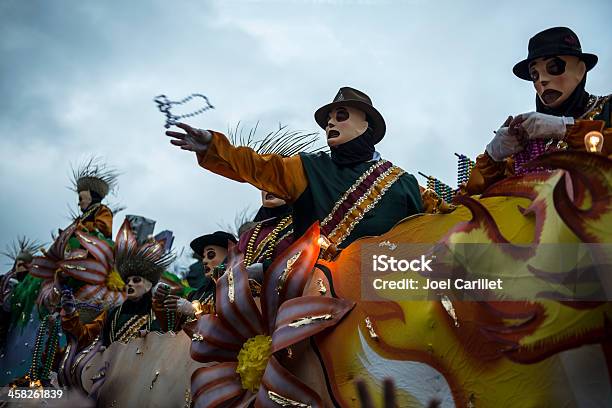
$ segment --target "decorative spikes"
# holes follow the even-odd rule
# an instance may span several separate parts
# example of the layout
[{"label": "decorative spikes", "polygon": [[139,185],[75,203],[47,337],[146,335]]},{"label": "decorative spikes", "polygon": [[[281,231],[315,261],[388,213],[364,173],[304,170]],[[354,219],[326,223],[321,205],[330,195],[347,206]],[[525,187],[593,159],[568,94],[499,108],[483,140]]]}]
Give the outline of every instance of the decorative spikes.
[{"label": "decorative spikes", "polygon": [[72,189],[76,192],[88,190],[95,192],[103,198],[107,196],[109,192],[113,192],[117,184],[117,179],[119,174],[116,169],[109,167],[98,157],[90,157],[76,168],[72,167]]},{"label": "decorative spikes", "polygon": [[289,130],[286,125],[279,124],[279,128],[275,131],[269,132],[262,139],[257,139],[258,122],[245,136],[239,122],[234,129],[229,129],[228,134],[233,145],[250,147],[260,154],[276,154],[287,157],[295,155],[301,152],[307,152],[312,153],[322,151],[324,147],[313,148],[319,137],[318,133],[307,133]]},{"label": "decorative spikes", "polygon": [[24,236],[20,236],[15,240],[11,244],[7,245],[5,251],[0,252],[0,254],[4,255],[14,262],[21,257],[26,257],[31,259],[34,254],[40,250],[43,246],[41,243],[35,240],[30,240]]},{"label": "decorative spikes", "polygon": [[158,281],[163,273],[170,265],[174,261],[175,257],[174,253],[169,253],[163,254],[154,246],[144,245],[140,247],[134,246],[126,246],[121,250],[116,252],[115,257],[115,266],[122,279],[126,279],[130,276],[141,276],[154,283]]}]

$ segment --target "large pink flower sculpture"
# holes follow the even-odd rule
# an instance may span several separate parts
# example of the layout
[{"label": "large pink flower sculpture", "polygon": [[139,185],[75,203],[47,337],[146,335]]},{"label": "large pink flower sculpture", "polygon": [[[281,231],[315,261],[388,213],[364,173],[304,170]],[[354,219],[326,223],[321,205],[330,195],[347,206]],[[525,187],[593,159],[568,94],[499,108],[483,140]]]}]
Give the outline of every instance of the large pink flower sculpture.
[{"label": "large pink flower sculpture", "polygon": [[194,407],[220,407],[245,406],[254,401],[256,407],[294,406],[299,407],[323,407],[323,402],[319,396],[281,365],[276,356],[277,353],[338,323],[354,306],[353,302],[329,297],[301,296],[319,254],[319,225],[313,225],[304,235],[275,260],[266,272],[261,293],[261,313],[249,289],[248,276],[237,248],[231,248],[227,271],[217,282],[216,295],[216,315],[205,315],[186,330],[192,336],[191,357],[200,362],[216,362],[210,366],[197,369],[192,375],[191,384]]},{"label": "large pink flower sculpture", "polygon": [[[53,282],[56,270],[61,270],[65,275],[85,283],[75,294],[77,300],[89,303],[109,306],[122,303],[126,299],[126,295],[122,289],[123,284],[115,270],[115,260],[118,255],[137,250],[148,254],[151,259],[159,259],[165,256],[163,245],[155,241],[150,241],[140,247],[127,218],[119,229],[113,246],[107,241],[76,229],[76,223],[61,232],[44,256],[38,256],[34,258],[31,275]],[[82,248],[68,250],[68,241],[72,236],[76,236]],[[53,284],[44,286],[50,290]]]}]

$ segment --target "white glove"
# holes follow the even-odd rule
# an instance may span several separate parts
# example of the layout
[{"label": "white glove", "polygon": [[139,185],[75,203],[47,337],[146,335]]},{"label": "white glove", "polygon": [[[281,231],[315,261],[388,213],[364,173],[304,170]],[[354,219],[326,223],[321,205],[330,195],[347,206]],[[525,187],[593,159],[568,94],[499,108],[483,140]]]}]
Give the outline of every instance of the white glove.
[{"label": "white glove", "polygon": [[177,312],[182,315],[185,316],[195,316],[195,309],[192,304],[191,302],[186,299],[180,297],[177,301]]},{"label": "white glove", "polygon": [[510,134],[508,126],[510,121],[513,118],[509,117],[503,125],[495,133],[494,137],[486,147],[486,151],[494,161],[499,162],[510,156],[523,150],[523,147],[516,136]]},{"label": "white glove", "polygon": [[529,112],[517,116],[515,120],[521,122],[519,126],[524,130],[529,140],[538,139],[564,139],[568,125],[574,125],[574,118],[570,117],[561,117],[535,112]]},{"label": "white glove", "polygon": [[170,294],[169,286],[165,283],[161,282],[158,282],[153,288],[152,292],[153,294],[153,298],[162,301]]}]

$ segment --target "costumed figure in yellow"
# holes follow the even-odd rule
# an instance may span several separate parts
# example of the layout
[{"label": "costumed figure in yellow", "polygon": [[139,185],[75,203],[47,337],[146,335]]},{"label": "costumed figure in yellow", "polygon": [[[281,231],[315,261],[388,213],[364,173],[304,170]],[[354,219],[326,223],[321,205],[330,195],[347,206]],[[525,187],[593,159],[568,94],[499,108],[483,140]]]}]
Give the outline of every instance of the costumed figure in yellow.
[{"label": "costumed figure in yellow", "polygon": [[109,207],[103,204],[102,201],[116,186],[118,173],[113,169],[108,167],[97,159],[92,158],[73,170],[73,188],[78,194],[78,204],[82,214],[75,219],[79,230],[92,234],[98,233],[108,239],[112,237],[112,228],[113,214]]},{"label": "costumed figure in yellow", "polygon": [[565,27],[555,27],[540,32],[530,39],[527,58],[516,64],[512,70],[518,78],[532,82],[536,92],[536,111],[509,117],[497,131],[483,154],[479,155],[465,188],[468,194],[479,194],[492,184],[508,176],[525,174],[528,170],[526,163],[547,151],[566,150],[598,151],[606,155],[612,154],[612,95],[602,96],[591,95],[585,89],[587,74],[599,61],[596,55],[582,52],[580,41],[573,31]]}]

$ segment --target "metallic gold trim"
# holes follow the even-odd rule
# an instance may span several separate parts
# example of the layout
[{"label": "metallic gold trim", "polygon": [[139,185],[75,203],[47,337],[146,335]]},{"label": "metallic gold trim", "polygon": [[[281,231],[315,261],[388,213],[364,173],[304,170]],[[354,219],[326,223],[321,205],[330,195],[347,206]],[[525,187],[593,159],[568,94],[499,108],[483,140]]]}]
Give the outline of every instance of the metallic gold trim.
[{"label": "metallic gold trim", "polygon": [[[371,209],[374,208],[387,191],[405,171],[396,166],[392,166],[375,180],[370,187],[357,201],[345,215],[342,220],[327,237],[338,246],[347,238],[356,226]],[[373,201],[356,215],[353,220],[346,228],[342,234],[336,238],[334,237],[349,220],[353,212],[361,206],[365,200],[369,199],[370,197]],[[379,186],[389,175],[391,178],[387,180],[376,196],[372,198],[371,196]]]},{"label": "metallic gold trim", "polygon": [[605,104],[612,96],[612,95],[601,97],[596,96],[592,95],[593,101],[587,110],[582,116],[577,119],[593,120],[595,117],[601,113]]},{"label": "metallic gold trim", "polygon": [[286,267],[283,272],[278,278],[277,293],[280,293],[289,273],[290,273],[293,267],[293,266],[298,259],[302,252],[303,251],[299,251],[291,257],[286,263]]},{"label": "metallic gold trim", "polygon": [[444,294],[441,298],[441,303],[444,308],[450,317],[453,319],[455,327],[459,327],[459,324],[455,309],[453,305],[451,300],[445,295]]},{"label": "metallic gold trim", "polygon": [[318,278],[316,282],[318,286],[318,291],[321,295],[325,295],[327,293],[327,289],[324,283],[322,278]]},{"label": "metallic gold trim", "polygon": [[387,160],[382,159],[372,166],[358,178],[355,182],[343,195],[336,203],[326,218],[321,222],[321,226],[327,225],[331,220],[334,214],[340,206],[355,189],[375,170],[379,167],[385,164]]},{"label": "metallic gold trim", "polygon": [[292,400],[279,394],[272,391],[268,390],[268,398],[277,404],[283,407],[292,407],[307,408],[311,408],[311,406],[297,401]]},{"label": "metallic gold trim", "polygon": [[60,366],[60,372],[63,372],[71,349],[72,344],[70,343],[68,343],[65,350],[61,365]]},{"label": "metallic gold trim", "polygon": [[67,264],[69,265],[63,265],[66,269],[82,271],[85,271],[88,270],[84,267],[76,265],[71,265]]},{"label": "metallic gold trim", "polygon": [[288,324],[289,327],[296,328],[307,325],[315,323],[319,321],[326,320],[331,320],[333,316],[330,314],[324,314],[326,315],[313,316],[309,316],[301,318],[292,322]]},{"label": "metallic gold trim", "polygon": [[87,347],[76,360],[73,364],[70,371],[71,375],[74,376],[75,372],[76,369],[79,364],[88,353],[92,351],[95,346],[95,345],[99,339],[98,335],[93,341],[90,346]]},{"label": "metallic gold trim", "polygon": [[378,339],[378,336],[374,329],[372,322],[369,316],[365,318],[365,323],[366,327],[368,330],[369,334],[372,339]]},{"label": "metallic gold trim", "polygon": [[82,235],[81,238],[86,242],[93,245],[97,245],[95,244],[97,243],[92,240],[88,238],[84,235]]},{"label": "metallic gold trim", "polygon": [[233,269],[230,267],[227,273],[228,275],[228,298],[230,303],[234,303],[235,299],[234,277],[233,273]]}]

